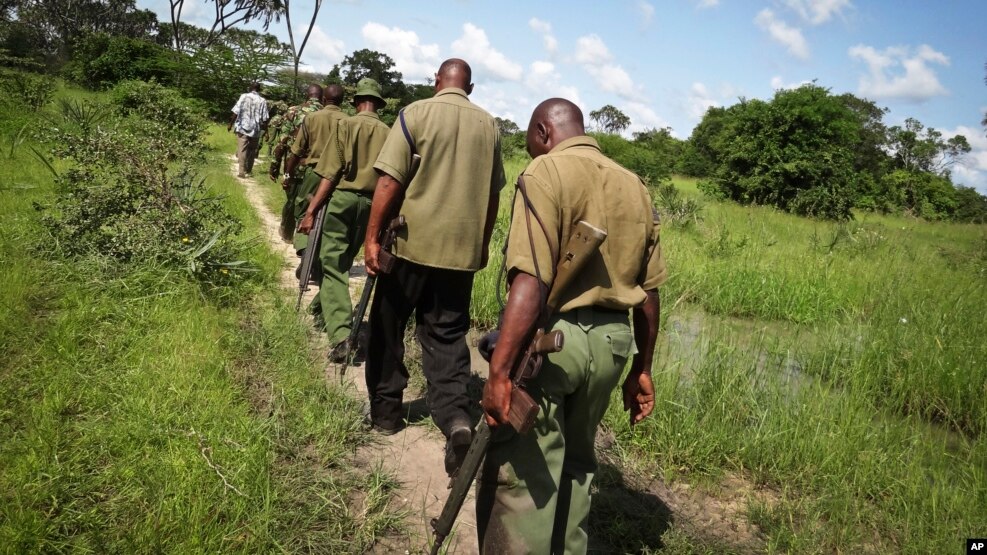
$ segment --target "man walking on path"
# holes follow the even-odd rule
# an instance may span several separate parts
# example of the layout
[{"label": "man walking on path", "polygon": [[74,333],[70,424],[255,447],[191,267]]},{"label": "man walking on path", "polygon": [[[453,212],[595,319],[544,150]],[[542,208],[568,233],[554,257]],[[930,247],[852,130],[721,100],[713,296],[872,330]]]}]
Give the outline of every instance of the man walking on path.
[{"label": "man walking on path", "polygon": [[272,118],[272,124],[277,123],[275,131],[276,140],[269,169],[269,178],[275,182],[280,173],[283,161],[285,167],[284,178],[281,183],[287,198],[282,209],[280,230],[282,238],[286,241],[294,242],[295,229],[297,221],[296,214],[297,208],[296,203],[297,193],[305,171],[296,173],[297,162],[290,168],[288,167],[291,151],[305,118],[323,108],[323,88],[316,84],[310,84],[307,89],[307,99],[303,103],[288,108],[283,115]]},{"label": "man walking on path", "polygon": [[[342,362],[346,348],[345,342],[350,332],[352,307],[349,294],[349,270],[363,242],[372,199],[378,176],[373,166],[388,134],[390,128],[380,120],[377,111],[386,104],[377,82],[369,77],[359,80],[353,103],[358,111],[356,115],[342,120],[336,128],[336,133],[326,139],[316,138],[312,144],[325,143],[314,172],[322,178],[299,226],[299,233],[307,233],[312,227],[315,214],[328,198],[322,232],[320,255],[323,271],[319,294],[325,329],[332,347],[328,358],[333,362]],[[295,145],[302,149],[304,128]],[[316,114],[307,118],[305,126],[315,123]]]},{"label": "man walking on path", "polygon": [[237,142],[238,177],[243,178],[251,174],[257,154],[259,139],[269,119],[269,114],[266,100],[260,95],[261,85],[255,82],[250,85],[248,93],[242,94],[232,109],[232,114],[228,127],[228,131],[232,129],[236,133]]},{"label": "man walking on path", "polygon": [[[311,197],[318,187],[321,179],[315,171],[315,166],[319,161],[330,138],[337,134],[339,125],[347,116],[340,108],[345,92],[341,85],[333,84],[325,88],[323,96],[323,109],[308,113],[300,123],[288,157],[285,164],[285,177],[282,185],[288,191],[294,191],[293,202],[293,220],[300,222],[308,209]],[[324,328],[321,294],[315,296],[308,309],[315,319],[316,327],[320,329]],[[299,230],[294,233],[293,240],[296,252],[301,256],[307,247],[308,234]],[[313,273],[316,282],[321,283],[322,267],[317,257]]]},{"label": "man walking on path", "polygon": [[[470,66],[458,58],[444,61],[435,77],[435,96],[407,105],[391,130],[374,166],[380,173],[373,199],[364,245],[367,273],[378,274],[379,234],[390,219],[403,214],[407,226],[399,233],[393,250],[398,260],[393,272],[379,276],[370,313],[366,377],[370,403],[370,425],[380,433],[393,434],[404,427],[402,401],[409,374],[404,364],[404,330],[413,310],[416,318],[416,335],[422,347],[422,366],[427,382],[426,400],[434,422],[447,438],[445,464],[450,476],[460,466],[472,436],[467,388],[470,376],[470,356],[464,339],[469,326],[469,309],[474,273],[486,265],[489,242],[504,181],[498,129],[493,117],[467,99],[473,89]],[[410,177],[413,153],[421,156],[420,170]]]},{"label": "man walking on path", "polygon": [[[595,433],[627,361],[631,360],[629,374],[623,382],[623,400],[632,425],[647,417],[654,408],[654,390],[650,376],[660,308],[658,289],[667,274],[659,240],[659,222],[647,189],[638,177],[603,155],[596,141],[585,134],[581,110],[569,100],[556,98],[543,101],[532,115],[527,133],[527,149],[533,159],[519,179],[505,261],[510,288],[497,345],[492,355],[482,405],[494,435],[478,480],[476,503],[479,546],[483,553],[586,553],[590,492],[597,465],[594,450]],[[530,433],[519,435],[509,426],[512,384],[509,376],[528,336],[539,326],[564,332],[564,349],[547,355],[539,372],[525,387],[540,409]],[[607,232],[606,239],[559,297],[557,314],[543,314],[545,301],[554,281],[558,255],[580,220]],[[628,321],[632,310],[634,326],[633,334]]]}]

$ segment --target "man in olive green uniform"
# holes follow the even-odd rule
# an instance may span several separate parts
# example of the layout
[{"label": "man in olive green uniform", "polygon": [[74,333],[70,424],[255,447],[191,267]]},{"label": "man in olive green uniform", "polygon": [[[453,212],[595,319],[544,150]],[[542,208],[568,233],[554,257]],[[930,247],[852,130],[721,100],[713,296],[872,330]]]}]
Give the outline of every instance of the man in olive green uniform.
[{"label": "man in olive green uniform", "polygon": [[[323,272],[319,293],[326,332],[333,347],[328,357],[334,362],[342,362],[345,350],[345,341],[350,332],[352,306],[348,288],[350,267],[362,244],[378,175],[373,166],[389,132],[389,127],[378,119],[377,111],[386,104],[377,82],[369,77],[359,80],[353,103],[358,111],[356,115],[342,120],[336,128],[336,135],[328,137],[314,171],[322,179],[299,226],[299,233],[308,233],[313,224],[315,213],[328,199],[322,230],[320,256]],[[316,114],[307,119],[306,125],[313,122]]]},{"label": "man in olive green uniform", "polygon": [[[650,375],[660,307],[657,289],[666,276],[659,240],[659,225],[647,190],[638,177],[602,155],[595,140],[585,135],[581,110],[566,99],[550,99],[537,106],[527,131],[528,151],[534,159],[523,173],[515,203],[506,255],[510,292],[483,396],[484,417],[495,433],[477,484],[477,525],[481,553],[586,553],[591,484],[597,465],[594,452],[595,432],[627,362],[633,356],[628,377],[623,382],[624,405],[633,425],[652,413],[655,395]],[[604,243],[560,296],[558,313],[547,317],[547,328],[561,330],[565,337],[563,350],[547,356],[539,374],[528,383],[527,391],[541,407],[531,433],[516,435],[508,422],[512,386],[508,375],[527,337],[539,324],[545,297],[553,282],[557,260],[553,259],[580,220],[608,232]],[[527,221],[522,185],[530,202],[531,222]],[[634,329],[631,333],[628,313],[633,310]]]},{"label": "man in olive green uniform", "polygon": [[288,160],[299,130],[306,116],[323,109],[322,100],[323,92],[322,87],[316,84],[310,84],[307,89],[307,100],[301,104],[288,108],[276,121],[277,125],[274,129],[275,139],[269,171],[269,177],[272,181],[276,181],[281,171],[282,160],[285,164],[284,178],[281,184],[286,194],[286,201],[282,211],[282,217],[280,229],[281,237],[288,242],[293,240],[296,221],[296,201],[297,191],[303,175],[294,175],[292,170],[288,170]]},{"label": "man in olive green uniform", "polygon": [[[472,89],[470,65],[460,59],[445,60],[435,77],[435,96],[408,105],[392,128],[374,167],[382,174],[376,187],[364,247],[367,270],[372,276],[378,272],[379,234],[390,218],[402,214],[408,223],[398,236],[393,253],[399,258],[394,272],[380,276],[370,312],[370,333],[366,371],[372,428],[382,433],[393,433],[403,428],[402,398],[409,374],[403,362],[403,334],[412,310],[416,315],[416,335],[422,346],[422,364],[428,387],[426,399],[434,421],[446,436],[446,472],[453,473],[459,466],[471,439],[467,389],[470,373],[470,359],[464,336],[469,326],[469,307],[474,273],[486,264],[489,240],[497,212],[499,192],[505,184],[498,132],[494,118],[467,99]],[[420,170],[411,177],[413,153],[421,155]]]},{"label": "man in olive green uniform", "polygon": [[[339,123],[348,116],[340,108],[344,95],[344,89],[338,83],[325,87],[323,98],[324,107],[318,111],[307,114],[300,123],[288,157],[285,164],[285,180],[282,186],[289,191],[293,221],[300,222],[307,210],[311,197],[318,187],[320,178],[314,170],[330,138],[336,134]],[[322,330],[325,326],[322,312],[321,295],[316,295],[307,309],[312,315],[317,329]],[[303,256],[308,240],[307,233],[293,230],[293,245],[299,257]],[[322,266],[317,257],[314,261],[311,279],[318,284],[322,282]]]}]

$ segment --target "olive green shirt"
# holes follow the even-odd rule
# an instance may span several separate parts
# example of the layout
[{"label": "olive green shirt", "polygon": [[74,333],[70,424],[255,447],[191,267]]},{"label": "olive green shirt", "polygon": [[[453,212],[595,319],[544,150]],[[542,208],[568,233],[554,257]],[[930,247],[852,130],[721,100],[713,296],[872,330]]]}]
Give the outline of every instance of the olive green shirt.
[{"label": "olive green shirt", "polygon": [[302,159],[302,165],[313,166],[317,164],[330,137],[336,134],[338,123],[348,116],[339,106],[327,105],[324,108],[306,115],[302,121],[297,135],[291,147],[291,152]]},{"label": "olive green shirt", "polygon": [[404,134],[399,120],[393,125],[374,167],[405,185],[404,199],[400,211],[408,223],[396,241],[394,252],[398,257],[426,266],[457,270],[476,271],[482,267],[483,233],[491,197],[499,193],[505,182],[498,130],[494,118],[484,110],[471,103],[462,89],[445,87],[432,98],[414,102],[403,110],[409,133],[422,160],[417,174],[411,182],[407,182],[411,164],[411,148]]},{"label": "olive green shirt", "polygon": [[333,181],[338,189],[371,192],[375,189],[378,176],[374,165],[388,135],[389,127],[379,119],[379,115],[371,111],[365,111],[343,120],[337,127],[337,133],[328,140],[315,168],[316,173]]},{"label": "olive green shirt", "polygon": [[[647,188],[636,175],[603,155],[596,141],[587,135],[564,140],[550,152],[533,160],[522,174],[530,202],[548,231],[548,239],[533,215],[530,228],[541,279],[548,286],[554,281],[556,262],[552,258],[548,240],[552,242],[551,248],[558,252],[571,235],[575,224],[581,220],[606,231],[607,235],[599,250],[562,293],[559,302],[559,312],[587,306],[597,306],[614,309],[627,309],[641,304],[646,298],[645,291],[656,289],[666,279],[666,269],[659,239],[660,227]],[[536,275],[522,196],[519,191],[516,197],[506,256],[506,268]]]}]

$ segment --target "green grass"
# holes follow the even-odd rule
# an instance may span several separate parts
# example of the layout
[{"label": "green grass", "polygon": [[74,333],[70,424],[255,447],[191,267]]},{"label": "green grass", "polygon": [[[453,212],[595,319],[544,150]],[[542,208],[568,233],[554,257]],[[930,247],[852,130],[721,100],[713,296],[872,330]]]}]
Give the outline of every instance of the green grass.
[{"label": "green grass", "polygon": [[[35,246],[42,235],[32,203],[45,201],[54,191],[50,174],[23,144],[9,157],[9,145],[0,155],[0,263],[5,268],[0,290],[0,489],[0,552],[188,552],[362,551],[399,522],[386,511],[386,501],[396,485],[386,476],[352,471],[347,461],[354,448],[368,440],[360,428],[359,403],[325,381],[320,362],[310,353],[304,328],[276,283],[281,261],[258,240],[250,257],[260,278],[240,285],[219,303],[185,275],[142,265],[124,266],[94,257],[72,260],[46,260]],[[221,141],[208,157],[205,174],[213,191],[227,197],[226,206],[245,221],[248,236],[260,237],[258,221],[228,172],[229,145]],[[366,500],[357,512],[354,498]],[[0,144],[10,145],[7,133]]]}]

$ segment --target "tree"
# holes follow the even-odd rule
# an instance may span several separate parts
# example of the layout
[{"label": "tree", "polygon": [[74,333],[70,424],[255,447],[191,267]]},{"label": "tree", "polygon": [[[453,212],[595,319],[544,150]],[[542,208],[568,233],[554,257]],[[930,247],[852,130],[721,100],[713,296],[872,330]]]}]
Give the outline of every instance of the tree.
[{"label": "tree", "polygon": [[712,162],[711,179],[702,185],[705,191],[743,203],[771,205],[793,213],[835,219],[848,219],[857,191],[859,175],[854,166],[854,152],[860,141],[860,119],[840,98],[830,95],[828,89],[810,84],[795,89],[778,91],[770,102],[741,99],[740,103],[721,111],[711,111],[715,122],[705,140]]},{"label": "tree", "polygon": [[134,0],[21,0],[15,5],[18,22],[35,30],[39,38],[39,46],[46,54],[64,62],[69,59],[76,40],[89,34],[100,32],[133,38],[149,38],[156,34],[158,22],[154,13],[148,10],[137,10]]},{"label": "tree", "polygon": [[495,117],[496,122],[502,138],[512,135],[521,131],[517,124],[510,120],[505,118]]},{"label": "tree", "polygon": [[298,89],[298,70],[300,59],[312,31],[314,27],[316,18],[320,10],[322,4],[322,0],[314,0],[312,16],[300,45],[296,46],[290,15],[290,0],[283,0],[283,11],[289,36],[289,42],[292,52],[294,66],[293,76],[294,88]]},{"label": "tree", "polygon": [[930,127],[926,128],[915,118],[907,118],[904,126],[893,126],[888,131],[888,141],[893,157],[895,167],[909,171],[931,172],[948,178],[952,166],[972,149],[964,135],[957,135],[947,140],[943,138],[942,133]]},{"label": "tree", "polygon": [[598,110],[590,112],[590,119],[595,122],[595,127],[603,132],[611,134],[619,134],[629,127],[631,123],[630,118],[614,106],[608,104]]},{"label": "tree", "polygon": [[[278,21],[284,10],[283,0],[207,0],[207,4],[212,3],[214,10],[214,20],[200,46],[204,47],[209,46],[216,42],[220,36],[240,24],[244,24],[254,20],[260,20],[263,31],[267,31],[272,21]],[[170,4],[172,46],[177,53],[185,51],[185,37],[182,32],[189,28],[182,25],[181,16],[186,0],[169,0]]]},{"label": "tree", "polygon": [[407,93],[406,87],[402,80],[402,74],[395,69],[395,62],[390,56],[370,49],[360,49],[345,57],[341,63],[335,65],[327,78],[327,82],[336,82],[355,87],[361,79],[368,77],[377,81],[385,98],[404,99]]}]

